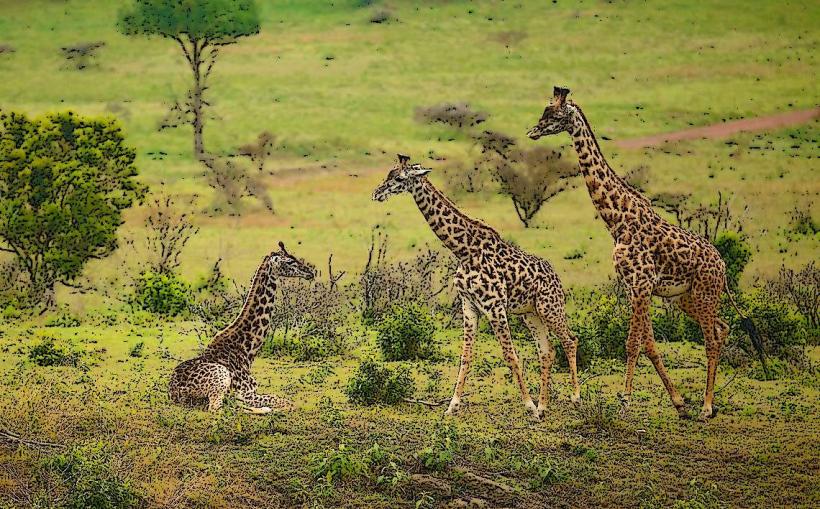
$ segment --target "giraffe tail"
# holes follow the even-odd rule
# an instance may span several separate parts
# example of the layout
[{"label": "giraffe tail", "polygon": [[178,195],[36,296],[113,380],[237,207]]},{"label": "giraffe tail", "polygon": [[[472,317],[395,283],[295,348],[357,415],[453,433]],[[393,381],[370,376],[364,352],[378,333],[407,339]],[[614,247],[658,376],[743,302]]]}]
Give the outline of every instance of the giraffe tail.
[{"label": "giraffe tail", "polygon": [[748,335],[761,363],[762,368],[767,379],[771,378],[766,361],[766,357],[762,339],[753,321],[742,312],[734,299],[733,295],[728,286],[728,282],[724,281],[725,290],[730,303],[737,313],[740,318],[740,326]]}]

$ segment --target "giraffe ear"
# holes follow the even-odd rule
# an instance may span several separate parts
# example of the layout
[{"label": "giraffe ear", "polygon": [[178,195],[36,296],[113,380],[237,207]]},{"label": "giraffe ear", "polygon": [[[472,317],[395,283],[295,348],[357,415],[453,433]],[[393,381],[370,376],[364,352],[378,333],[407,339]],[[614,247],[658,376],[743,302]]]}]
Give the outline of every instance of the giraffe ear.
[{"label": "giraffe ear", "polygon": [[414,176],[419,176],[426,175],[433,170],[430,168],[425,168],[418,164],[413,164],[408,172],[409,175]]},{"label": "giraffe ear", "polygon": [[554,90],[554,97],[555,103],[559,104],[563,104],[565,101],[567,96],[571,91],[567,88],[560,87],[555,85]]}]

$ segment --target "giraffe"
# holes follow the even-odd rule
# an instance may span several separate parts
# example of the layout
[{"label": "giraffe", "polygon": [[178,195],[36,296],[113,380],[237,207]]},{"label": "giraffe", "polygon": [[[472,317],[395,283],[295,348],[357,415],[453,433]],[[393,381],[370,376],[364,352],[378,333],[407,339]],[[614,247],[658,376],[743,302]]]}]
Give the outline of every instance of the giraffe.
[{"label": "giraffe", "polygon": [[[463,341],[460,367],[453,395],[445,415],[453,415],[460,406],[466,380],[471,364],[480,313],[487,316],[520,391],[525,406],[535,419],[540,419],[549,401],[551,369],[555,354],[549,334],[559,337],[567,357],[573,391],[571,398],[575,404],[580,400],[580,393],[576,365],[577,339],[569,329],[564,309],[564,294],[560,280],[547,261],[527,253],[503,239],[493,228],[464,214],[424,176],[432,170],[409,163],[410,157],[398,154],[398,163],[391,168],[384,182],[374,190],[373,199],[381,202],[394,195],[406,192],[412,195],[419,209],[435,234],[460,262],[453,282],[462,302],[463,318]],[[527,328],[537,342],[541,373],[540,393],[537,407],[532,400],[511,338],[508,321],[508,314],[522,315]]]},{"label": "giraffe", "polygon": [[310,280],[315,277],[315,270],[305,262],[294,257],[287,252],[283,243],[279,241],[279,251],[274,251],[265,257],[252,278],[251,285],[241,311],[231,324],[219,332],[200,356],[180,363],[173,372],[169,386],[170,399],[176,403],[188,406],[196,406],[207,403],[207,411],[215,411],[221,408],[225,395],[232,389],[248,412],[262,414],[277,410],[292,410],[292,403],[278,396],[256,394],[257,383],[250,373],[251,366],[270,327],[270,315],[273,309],[277,277],[296,277]]},{"label": "giraffe", "polygon": [[650,316],[650,302],[653,295],[672,300],[701,326],[704,338],[707,361],[706,386],[700,420],[715,417],[717,412],[713,405],[716,371],[721,349],[729,330],[728,325],[717,317],[721,294],[726,289],[725,264],[716,248],[707,239],[667,222],[652,208],[651,202],[617,175],[604,158],[589,123],[578,105],[567,99],[568,89],[555,86],[553,100],[547,106],[538,122],[527,134],[532,139],[567,132],[572,138],[587,189],[600,218],[604,221],[614,241],[613,260],[616,272],[627,288],[632,311],[627,342],[627,365],[622,402],[626,411],[632,393],[634,371],[642,347],[658,373],[680,418],[687,418],[684,401],[669,377],[655,344]]}]

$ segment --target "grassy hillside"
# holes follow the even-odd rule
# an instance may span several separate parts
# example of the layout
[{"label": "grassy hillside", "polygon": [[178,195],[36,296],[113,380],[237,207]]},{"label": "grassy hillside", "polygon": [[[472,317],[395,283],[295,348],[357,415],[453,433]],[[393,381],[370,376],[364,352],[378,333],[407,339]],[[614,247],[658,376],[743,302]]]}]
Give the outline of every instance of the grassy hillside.
[{"label": "grassy hillside", "polygon": [[[751,2],[721,3],[659,2],[649,6],[630,2],[431,2],[281,1],[263,3],[261,33],[225,49],[216,68],[208,98],[214,105],[206,125],[206,145],[225,154],[267,129],[281,138],[274,169],[291,171],[270,177],[275,216],[249,202],[242,217],[200,215],[202,231],[185,256],[182,271],[192,277],[202,273],[220,255],[230,276],[245,279],[258,259],[280,239],[301,244],[298,252],[320,265],[332,251],[338,268],[357,271],[363,262],[372,227],[378,224],[392,236],[392,255],[400,258],[422,244],[438,245],[405,197],[382,205],[369,203],[369,194],[399,150],[433,166],[427,156],[463,154],[468,148],[441,129],[420,125],[412,119],[414,107],[444,101],[465,101],[492,114],[485,126],[520,136],[537,118],[554,84],[567,84],[593,124],[614,167],[624,170],[647,164],[651,171],[650,190],[692,192],[695,200],[711,201],[719,190],[729,195],[757,251],[749,273],[772,273],[782,262],[795,263],[815,257],[814,238],[786,246],[782,231],[794,206],[808,207],[820,189],[816,176],[818,123],[771,133],[733,136],[734,146],[721,140],[680,143],[666,150],[618,150],[608,141],[813,106],[818,103],[816,54],[820,13],[810,2]],[[72,108],[85,114],[114,114],[124,123],[129,142],[137,147],[142,179],[155,188],[162,181],[171,194],[200,195],[197,207],[207,210],[213,194],[201,178],[202,168],[192,161],[189,129],[156,131],[158,123],[172,102],[183,97],[189,78],[176,45],[161,39],[128,38],[117,33],[114,25],[123,2],[61,1],[21,2],[5,1],[0,2],[0,42],[17,50],[0,57],[0,107],[34,113]],[[552,260],[569,287],[601,281],[610,273],[610,242],[582,187],[561,195],[542,210],[534,229],[523,230],[506,199],[494,194],[456,196],[458,204],[522,245]],[[95,40],[105,41],[94,66],[82,71],[69,69],[57,50],[62,46]],[[89,269],[96,276],[116,273],[136,252],[125,250]],[[122,237],[138,237],[142,210],[130,212]],[[389,23],[369,23],[370,16],[385,9],[392,15]],[[581,260],[565,261],[562,256],[579,249],[586,253]],[[538,142],[566,145],[567,137]]]}]

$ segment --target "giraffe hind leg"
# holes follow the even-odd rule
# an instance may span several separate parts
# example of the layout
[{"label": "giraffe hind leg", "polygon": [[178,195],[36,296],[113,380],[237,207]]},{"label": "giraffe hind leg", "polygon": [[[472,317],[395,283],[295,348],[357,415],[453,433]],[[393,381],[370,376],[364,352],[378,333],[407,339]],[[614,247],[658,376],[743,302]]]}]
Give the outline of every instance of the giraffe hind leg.
[{"label": "giraffe hind leg", "polygon": [[523,319],[527,327],[537,344],[537,349],[541,371],[540,375],[541,379],[540,390],[537,409],[539,415],[542,415],[549,403],[551,388],[551,370],[555,357],[555,351],[549,337],[549,334],[546,326],[538,315],[533,314],[523,315]]},{"label": "giraffe hind leg", "polygon": [[729,330],[728,325],[717,317],[717,311],[722,285],[710,280],[710,277],[698,277],[693,284],[692,291],[678,301],[678,306],[700,325],[704,338],[704,342],[707,359],[707,372],[703,406],[700,416],[701,421],[714,417],[717,411],[714,405],[714,390],[717,368],[722,347]]}]

